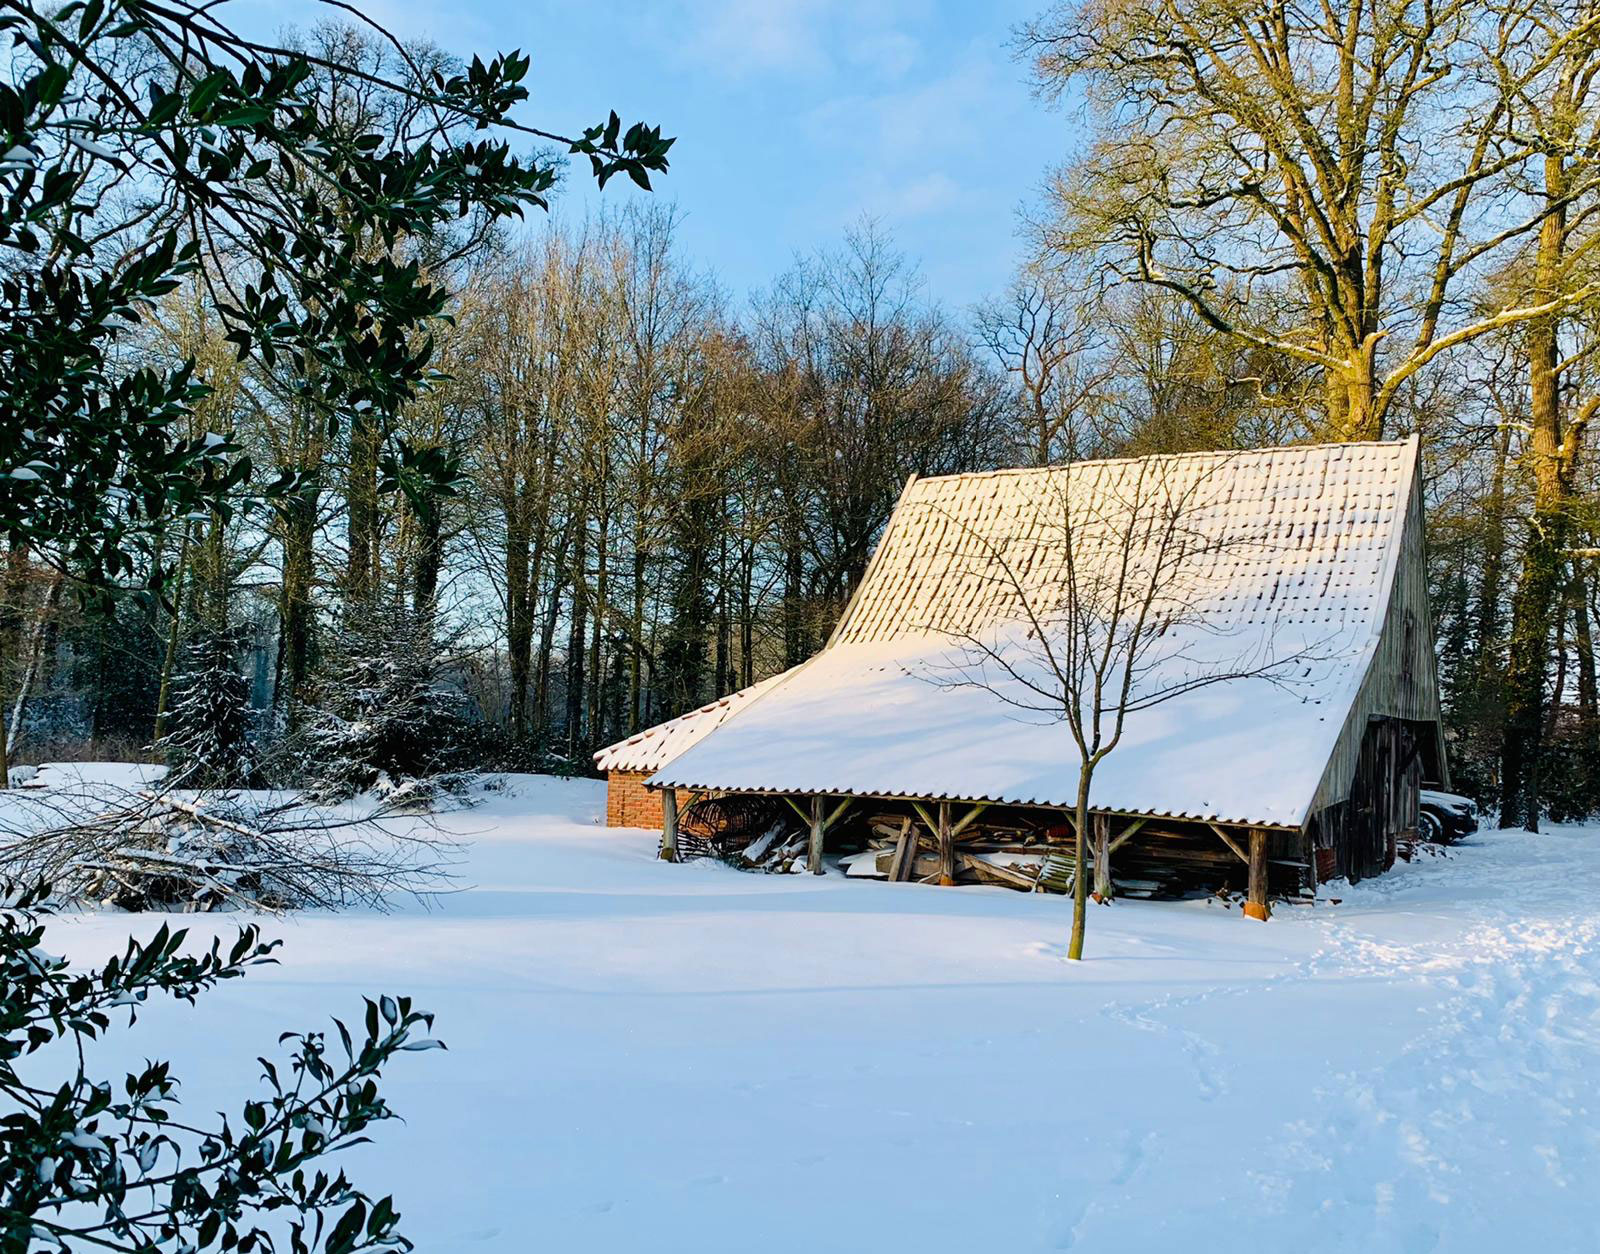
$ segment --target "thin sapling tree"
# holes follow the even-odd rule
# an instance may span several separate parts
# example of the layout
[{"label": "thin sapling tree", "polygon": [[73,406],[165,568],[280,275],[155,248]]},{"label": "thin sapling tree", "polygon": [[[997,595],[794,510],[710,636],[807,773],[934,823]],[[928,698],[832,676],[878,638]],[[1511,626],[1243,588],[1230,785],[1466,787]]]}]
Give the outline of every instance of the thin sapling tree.
[{"label": "thin sapling tree", "polygon": [[[1250,679],[1293,685],[1318,654],[1318,641],[1299,641],[1285,647],[1266,626],[1243,624],[1216,610],[1220,570],[1237,559],[1263,560],[1276,542],[1269,523],[1252,521],[1227,505],[1227,479],[1235,457],[1225,454],[1205,462],[1168,456],[1066,467],[1049,473],[1037,505],[1037,525],[1023,548],[1002,543],[947,513],[971,557],[969,575],[997,592],[1004,611],[991,627],[954,633],[953,649],[928,669],[925,679],[943,686],[981,689],[1019,717],[1066,726],[1077,755],[1074,827],[1073,921],[1068,956],[1081,959],[1086,928],[1092,789],[1097,770],[1124,740],[1130,718],[1207,686]],[[1109,861],[1103,846],[1094,861],[1097,897],[1110,895]]]}]

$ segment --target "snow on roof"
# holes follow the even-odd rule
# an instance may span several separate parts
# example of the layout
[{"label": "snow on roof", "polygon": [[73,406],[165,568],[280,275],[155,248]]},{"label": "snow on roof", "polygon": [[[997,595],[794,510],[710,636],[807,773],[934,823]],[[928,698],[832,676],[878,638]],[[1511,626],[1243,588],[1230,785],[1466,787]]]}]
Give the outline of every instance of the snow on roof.
[{"label": "snow on roof", "polygon": [[595,752],[593,757],[597,771],[655,771],[705,736],[754,696],[768,688],[782,675],[769,678],[663,723],[648,728],[626,739]]},{"label": "snow on roof", "polygon": [[[1185,500],[1183,529],[1197,539],[1200,556],[1186,564],[1181,602],[1142,681],[1159,688],[1208,671],[1256,671],[1186,691],[1128,715],[1123,741],[1096,771],[1090,802],[1098,810],[1299,827],[1372,659],[1393,584],[1417,455],[1414,441],[1327,445],[1105,461],[914,480],[908,485],[849,608],[826,648],[808,662],[746,693],[662,757],[650,784],[699,789],[944,798],[1061,806],[1074,804],[1079,753],[1063,720],[1027,706],[1041,651],[1020,617],[1021,606],[1050,611],[1115,551],[1117,502],[1134,501],[1152,481]],[[974,683],[976,647],[1022,658],[1013,675],[987,667]],[[1078,517],[1071,546],[1077,574],[1068,580],[1062,516]]]}]

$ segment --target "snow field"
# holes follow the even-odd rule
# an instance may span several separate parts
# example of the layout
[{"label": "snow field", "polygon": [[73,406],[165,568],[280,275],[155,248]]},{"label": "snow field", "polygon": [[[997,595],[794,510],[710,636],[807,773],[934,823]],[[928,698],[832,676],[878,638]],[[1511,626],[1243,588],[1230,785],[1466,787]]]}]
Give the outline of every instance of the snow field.
[{"label": "snow field", "polygon": [[[442,822],[464,840],[459,891],[391,913],[311,914],[264,921],[283,959],[188,1006],[158,1005],[96,1052],[101,1069],[167,1056],[195,1110],[237,1109],[280,1031],[359,1014],[362,994],[407,993],[433,1012],[450,1051],[401,1058],[385,1086],[405,1122],[382,1127],[345,1165],[369,1191],[392,1192],[421,1251],[1206,1251],[1249,1245],[1310,1251],[1586,1250],[1599,1243],[1600,1093],[1600,832],[1486,833],[1457,849],[1256,924],[1217,904],[1125,902],[1091,911],[1087,962],[1063,960],[1069,905],[1062,898],[803,876],[762,876],[653,861],[654,834],[600,827],[602,784],[514,776]],[[159,926],[157,917],[84,913],[52,923],[47,947],[87,961]],[[196,935],[232,931],[238,915],[181,917]]]}]

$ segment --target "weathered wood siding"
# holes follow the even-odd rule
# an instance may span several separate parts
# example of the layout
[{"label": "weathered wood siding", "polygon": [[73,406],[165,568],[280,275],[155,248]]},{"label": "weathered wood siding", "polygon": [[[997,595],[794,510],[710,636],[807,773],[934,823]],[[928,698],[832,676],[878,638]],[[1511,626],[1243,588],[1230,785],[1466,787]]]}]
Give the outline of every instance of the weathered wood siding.
[{"label": "weathered wood siding", "polygon": [[1311,816],[1335,803],[1348,799],[1360,760],[1368,725],[1374,717],[1393,717],[1429,724],[1434,742],[1432,756],[1439,764],[1440,784],[1449,785],[1443,743],[1431,614],[1428,595],[1420,473],[1413,471],[1395,575],[1376,651],[1336,742],[1309,811]]}]

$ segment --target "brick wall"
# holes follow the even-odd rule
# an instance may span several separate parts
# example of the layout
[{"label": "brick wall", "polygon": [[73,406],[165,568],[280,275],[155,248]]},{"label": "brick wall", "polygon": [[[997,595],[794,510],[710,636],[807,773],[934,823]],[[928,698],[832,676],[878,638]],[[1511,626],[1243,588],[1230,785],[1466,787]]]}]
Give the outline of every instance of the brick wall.
[{"label": "brick wall", "polygon": [[643,785],[650,772],[612,771],[607,774],[607,825],[644,828],[659,831],[664,826],[660,794],[646,790]]}]

